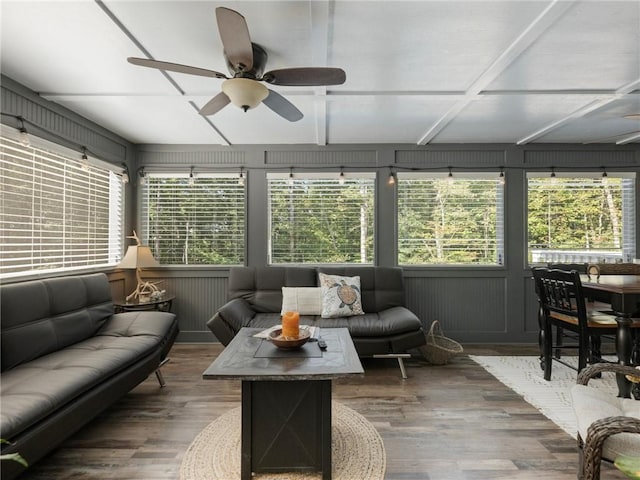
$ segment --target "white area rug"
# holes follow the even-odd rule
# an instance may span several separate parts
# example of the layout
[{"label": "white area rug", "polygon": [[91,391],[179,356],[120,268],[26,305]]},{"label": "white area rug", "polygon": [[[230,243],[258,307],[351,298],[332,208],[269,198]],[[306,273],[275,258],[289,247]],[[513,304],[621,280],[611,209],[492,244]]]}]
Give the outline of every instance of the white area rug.
[{"label": "white area rug", "polygon": [[[553,362],[551,381],[544,380],[539,358],[534,356],[469,356],[505,385],[524,397],[526,401],[576,439],[576,422],[571,403],[570,389],[576,382],[577,372],[561,364]],[[588,382],[591,386],[609,391],[615,396],[618,390],[614,373],[604,373],[601,379],[593,379]]]},{"label": "white area rug", "polygon": [[[375,427],[364,417],[355,411],[337,402],[332,402],[332,479],[337,480],[383,480],[386,467],[386,457],[383,442]],[[220,416],[210,424],[197,436],[188,449],[181,465],[180,480],[229,480],[240,479],[241,439],[241,408],[238,407]],[[321,474],[313,473],[284,473],[256,474],[252,478],[256,480],[294,480],[321,479]]]}]

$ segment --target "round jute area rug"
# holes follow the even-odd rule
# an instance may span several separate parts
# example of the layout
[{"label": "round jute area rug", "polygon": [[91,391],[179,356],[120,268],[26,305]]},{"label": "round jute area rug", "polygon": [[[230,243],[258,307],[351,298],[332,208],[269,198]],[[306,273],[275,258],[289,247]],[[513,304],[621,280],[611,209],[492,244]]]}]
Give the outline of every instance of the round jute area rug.
[{"label": "round jute area rug", "polygon": [[[383,480],[386,467],[386,460],[383,442],[375,427],[359,413],[337,402],[332,402],[332,479],[337,480]],[[186,452],[180,469],[180,480],[235,480],[240,478],[241,422],[241,408],[238,407],[220,416],[206,427],[195,439]],[[289,473],[256,474],[253,478],[263,480],[309,480],[322,478],[318,472],[293,472]]]}]

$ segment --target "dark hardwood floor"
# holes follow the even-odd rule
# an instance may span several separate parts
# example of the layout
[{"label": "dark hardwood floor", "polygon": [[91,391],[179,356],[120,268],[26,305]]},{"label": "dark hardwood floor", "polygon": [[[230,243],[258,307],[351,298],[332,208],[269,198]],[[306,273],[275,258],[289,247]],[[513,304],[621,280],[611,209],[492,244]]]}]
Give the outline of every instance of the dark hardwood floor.
[{"label": "dark hardwood floor", "polygon": [[[407,362],[409,379],[402,381],[396,362],[391,360],[364,360],[365,377],[334,383],[334,398],[361,413],[375,425],[384,440],[387,457],[387,480],[529,479],[572,480],[576,478],[577,450],[574,440],[465,355],[461,355],[445,366],[431,366],[418,357]],[[183,453],[197,434],[216,417],[240,404],[240,383],[235,381],[204,381],[200,375],[221,350],[221,345],[176,344],[171,353],[171,362],[162,368],[168,385],[160,389],[154,375],[148,379],[22,476],[24,480],[98,479],[129,480],[177,479]],[[466,353],[483,354],[537,354],[535,347],[507,347],[465,346]],[[626,478],[611,466],[603,465],[602,479],[621,479]]]}]

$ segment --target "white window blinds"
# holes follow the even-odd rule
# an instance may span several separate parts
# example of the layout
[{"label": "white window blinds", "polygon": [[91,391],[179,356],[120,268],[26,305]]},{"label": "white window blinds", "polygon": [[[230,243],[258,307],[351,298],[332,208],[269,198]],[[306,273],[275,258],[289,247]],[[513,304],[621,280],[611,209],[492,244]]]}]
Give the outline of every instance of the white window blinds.
[{"label": "white window blinds", "polygon": [[447,264],[482,265],[501,265],[504,261],[504,187],[497,173],[456,173],[451,179],[444,174],[415,172],[399,172],[398,177],[398,264],[406,265]]},{"label": "white window blinds", "polygon": [[289,179],[287,174],[268,173],[270,243],[269,247],[269,263],[275,264],[290,263],[345,263],[366,264],[373,263],[375,174],[369,173],[351,173],[340,179],[337,172],[330,174],[297,173],[293,179]]},{"label": "white window blinds", "polygon": [[120,176],[108,169],[83,162],[79,154],[74,158],[61,147],[59,152],[33,146],[25,146],[18,141],[2,135],[0,145],[0,181],[2,201],[0,216],[2,244],[0,276],[5,277],[86,267],[115,265],[122,255],[122,226],[123,190]]},{"label": "white window blinds", "polygon": [[563,172],[551,177],[549,172],[541,173],[531,173],[527,174],[528,186],[528,258],[530,263],[559,262],[569,263],[631,261],[635,256],[635,173],[610,173],[605,178],[599,173],[589,173]]},{"label": "white window blinds", "polygon": [[245,251],[245,188],[236,175],[199,174],[196,178],[190,179],[188,175],[166,174],[146,174],[141,197],[141,219],[143,230],[143,237],[152,250],[156,259],[162,264],[185,264],[231,265],[244,263]]}]

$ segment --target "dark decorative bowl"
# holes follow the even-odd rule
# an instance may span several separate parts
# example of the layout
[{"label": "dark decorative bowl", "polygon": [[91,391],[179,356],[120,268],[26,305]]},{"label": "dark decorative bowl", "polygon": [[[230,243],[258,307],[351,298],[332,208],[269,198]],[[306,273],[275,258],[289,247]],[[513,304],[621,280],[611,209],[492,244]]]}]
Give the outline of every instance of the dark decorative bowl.
[{"label": "dark decorative bowl", "polygon": [[300,328],[299,335],[297,338],[291,337],[282,337],[282,329],[277,329],[273,331],[269,334],[269,340],[277,347],[281,349],[288,350],[293,350],[298,349],[304,345],[309,340],[310,336],[309,330]]}]

